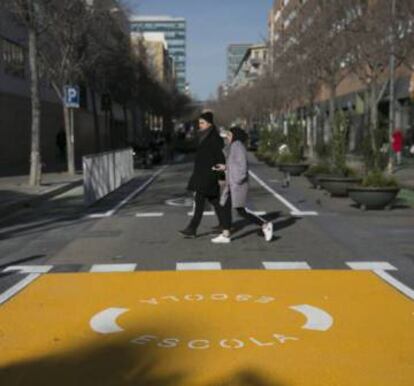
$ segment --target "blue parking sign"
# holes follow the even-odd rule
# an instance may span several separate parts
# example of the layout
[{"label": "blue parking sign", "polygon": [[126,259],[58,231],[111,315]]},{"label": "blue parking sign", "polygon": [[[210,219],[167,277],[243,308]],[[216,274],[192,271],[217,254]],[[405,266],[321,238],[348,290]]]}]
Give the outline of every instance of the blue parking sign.
[{"label": "blue parking sign", "polygon": [[68,85],[64,86],[64,94],[65,106],[69,108],[79,108],[80,106],[80,93],[79,86],[71,86]]}]

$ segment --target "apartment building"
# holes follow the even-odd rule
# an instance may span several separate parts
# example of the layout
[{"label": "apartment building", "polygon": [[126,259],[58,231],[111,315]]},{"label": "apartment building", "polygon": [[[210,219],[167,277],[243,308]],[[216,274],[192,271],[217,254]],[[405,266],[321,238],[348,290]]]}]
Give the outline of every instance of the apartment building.
[{"label": "apartment building", "polygon": [[227,48],[227,85],[231,85],[236,74],[245,55],[247,51],[252,45],[251,43],[240,43],[236,44],[230,44]]},{"label": "apartment building", "polygon": [[174,59],[174,66],[176,73],[175,75],[177,87],[184,94],[186,90],[186,22],[185,18],[179,18],[167,16],[148,16],[134,15],[130,17],[130,26],[131,32],[146,33],[163,33],[168,46],[169,55]]},{"label": "apartment building", "polygon": [[263,44],[257,44],[255,45],[251,45],[247,50],[241,61],[230,86],[232,89],[236,89],[247,86],[252,84],[260,77],[264,74],[267,68],[268,60],[268,47]]},{"label": "apartment building", "polygon": [[145,49],[146,55],[147,65],[153,76],[158,82],[166,87],[172,87],[175,81],[175,77],[174,60],[169,54],[167,41],[164,33],[150,32],[142,33],[132,32],[131,37],[132,47],[139,56],[139,47],[141,43]]},{"label": "apartment building", "polygon": [[[303,29],[312,27],[312,19],[304,16],[310,14],[309,7],[315,7],[316,0],[275,0],[272,8],[269,13],[268,25],[269,41],[269,56],[270,64],[273,69],[275,64],[274,59],[281,51],[289,49],[290,42],[289,37],[290,30],[298,25]],[[396,83],[395,87],[396,97],[396,126],[406,129],[413,125],[414,119],[414,110],[411,96],[414,89],[414,78],[413,73],[403,66],[396,69]],[[350,73],[341,81],[336,90],[337,98],[336,102],[339,108],[347,109],[360,110],[361,103],[366,87],[355,74]],[[321,84],[317,100],[322,110],[327,109],[327,101],[329,97],[329,91],[325,84]],[[386,117],[388,111],[389,99],[387,91],[379,105],[380,109]],[[375,5],[375,2],[368,1],[367,5]],[[383,81],[386,82],[386,74]]]}]

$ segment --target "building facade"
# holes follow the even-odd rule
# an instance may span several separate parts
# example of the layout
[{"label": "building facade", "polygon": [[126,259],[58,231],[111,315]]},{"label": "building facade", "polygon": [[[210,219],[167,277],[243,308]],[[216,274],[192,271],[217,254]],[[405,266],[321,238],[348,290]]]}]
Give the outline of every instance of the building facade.
[{"label": "building facade", "polygon": [[184,93],[186,88],[186,20],[183,18],[178,18],[166,16],[130,16],[130,28],[132,33],[152,33],[156,32],[163,33],[167,43],[169,55],[173,58],[174,62],[176,83],[179,91]]},{"label": "building facade", "polygon": [[263,76],[267,68],[268,60],[268,47],[263,44],[256,44],[258,45],[253,45],[248,48],[240,63],[235,75],[230,86],[232,89],[236,89],[253,84],[259,77]]},{"label": "building facade", "polygon": [[131,39],[132,47],[138,56],[140,55],[139,48],[141,43],[145,49],[146,59],[146,63],[152,74],[158,82],[166,87],[171,87],[175,81],[175,72],[173,58],[169,55],[168,46],[164,33],[156,33],[152,32],[148,33],[143,33],[131,32]]},{"label": "building facade", "polygon": [[[30,72],[28,58],[28,34],[26,28],[17,21],[13,15],[4,8],[0,6],[0,175],[28,174],[30,164],[31,134],[31,113]],[[111,112],[112,117],[110,126],[99,104],[100,96],[88,89],[81,87],[81,107],[75,110],[74,116],[76,161],[79,167],[83,155],[121,146],[132,140],[133,132],[126,133],[125,115],[122,107],[114,103]],[[40,83],[41,115],[41,153],[44,170],[63,170],[65,161],[61,156],[57,143],[57,135],[64,127],[62,104],[47,80],[41,78]],[[96,112],[96,118],[94,114],[93,101],[97,101]],[[131,121],[127,126],[132,130]],[[101,129],[96,130],[97,123]]]},{"label": "building facade", "polygon": [[231,85],[235,76],[244,57],[247,51],[252,45],[251,43],[242,43],[238,44],[230,44],[227,49],[227,85]]},{"label": "building facade", "polygon": [[[274,58],[279,54],[288,51],[292,39],[290,35],[291,30],[300,26],[302,31],[312,28],[313,22],[311,15],[310,9],[315,8],[316,0],[275,0],[272,8],[269,13],[268,23],[269,43],[269,57],[272,69],[276,64]],[[410,128],[413,124],[414,118],[414,110],[412,100],[412,88],[414,75],[407,67],[401,66],[396,69],[396,81],[395,85],[396,101],[396,126],[406,130]],[[336,102],[337,108],[348,109],[357,112],[361,110],[361,102],[364,97],[366,87],[357,76],[354,72],[349,72],[338,85],[336,89]],[[326,111],[329,97],[329,90],[326,84],[321,83],[319,89],[316,100],[322,111]],[[387,117],[389,105],[389,95],[387,90],[384,94],[382,99],[379,103],[379,108],[382,112]],[[387,82],[388,72],[385,72],[382,81],[384,85]],[[367,1],[366,7],[375,6],[375,1]]]}]

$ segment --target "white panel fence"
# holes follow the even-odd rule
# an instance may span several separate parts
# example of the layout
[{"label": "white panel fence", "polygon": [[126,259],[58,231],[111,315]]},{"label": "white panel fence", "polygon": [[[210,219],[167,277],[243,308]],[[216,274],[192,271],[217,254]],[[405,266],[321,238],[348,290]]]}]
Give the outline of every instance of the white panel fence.
[{"label": "white panel fence", "polygon": [[129,148],[124,150],[114,151],[85,156],[83,158],[83,168],[84,196],[85,204],[89,206],[103,197],[112,192],[133,178],[134,171],[133,164],[133,150]]}]

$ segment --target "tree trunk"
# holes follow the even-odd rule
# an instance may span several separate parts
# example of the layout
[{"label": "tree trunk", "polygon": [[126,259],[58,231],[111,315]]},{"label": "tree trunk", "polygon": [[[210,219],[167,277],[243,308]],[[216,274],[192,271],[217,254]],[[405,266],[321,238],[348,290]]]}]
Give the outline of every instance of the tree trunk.
[{"label": "tree trunk", "polygon": [[37,50],[37,37],[35,29],[29,28],[29,58],[31,82],[31,114],[32,118],[31,123],[31,146],[30,169],[29,186],[39,186],[41,182],[41,161],[40,138],[40,125],[41,111],[39,89]]},{"label": "tree trunk", "polygon": [[312,161],[315,157],[315,153],[314,134],[314,108],[313,104],[311,104],[308,109],[308,113],[306,119],[307,136],[308,154],[309,157]]},{"label": "tree trunk", "polygon": [[377,168],[379,167],[378,161],[378,148],[376,138],[376,134],[378,126],[378,117],[377,94],[377,88],[375,84],[372,84],[370,88],[370,122],[369,126],[370,134],[370,140],[372,153],[374,157],[374,167]]},{"label": "tree trunk", "polygon": [[99,118],[97,110],[96,96],[94,88],[92,88],[94,87],[90,88],[90,92],[92,104],[94,121],[95,141],[95,150],[98,154],[101,150],[100,129],[100,127]]},{"label": "tree trunk", "polygon": [[75,166],[74,147],[74,143],[73,120],[73,110],[71,113],[70,109],[65,106],[63,106],[64,119],[65,125],[66,141],[67,145],[66,150],[67,148],[67,162],[68,168],[67,170],[70,175],[75,175]]},{"label": "tree trunk", "polygon": [[330,139],[334,130],[335,114],[336,105],[335,107],[336,101],[336,86],[332,83],[329,88],[329,131],[330,129],[329,135]]},{"label": "tree trunk", "polygon": [[123,104],[122,106],[123,110],[124,122],[124,144],[122,145],[125,145],[130,142],[129,130],[128,119],[128,112],[126,104]]}]

